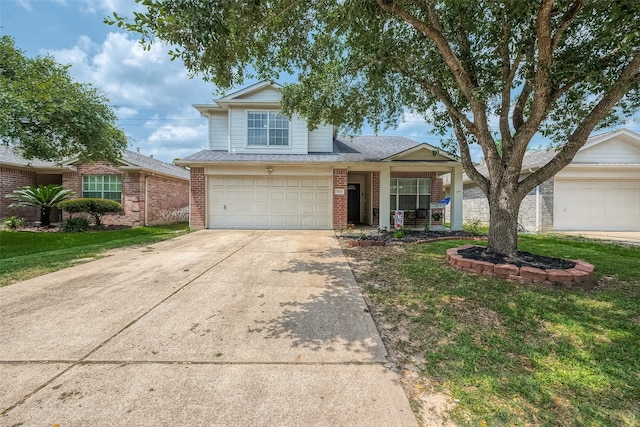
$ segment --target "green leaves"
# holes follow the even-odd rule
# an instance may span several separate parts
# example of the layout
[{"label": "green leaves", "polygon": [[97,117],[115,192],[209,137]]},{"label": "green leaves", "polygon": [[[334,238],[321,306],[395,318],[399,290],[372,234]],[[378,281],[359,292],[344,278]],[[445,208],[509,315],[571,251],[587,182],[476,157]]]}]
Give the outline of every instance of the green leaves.
[{"label": "green leaves", "polygon": [[35,206],[40,207],[53,207],[65,200],[70,199],[75,196],[71,190],[65,189],[58,185],[50,184],[48,185],[26,186],[11,193],[4,196],[13,200],[13,202],[9,207],[31,207]]},{"label": "green leaves", "polygon": [[0,40],[0,136],[4,144],[14,146],[26,159],[58,160],[75,156],[83,160],[101,160],[116,161],[127,144],[126,134],[114,124],[117,117],[109,105],[109,100],[102,91],[88,84],[81,84],[73,81],[67,67],[57,63],[50,57],[27,58],[24,53],[15,47],[13,39],[4,35]]}]

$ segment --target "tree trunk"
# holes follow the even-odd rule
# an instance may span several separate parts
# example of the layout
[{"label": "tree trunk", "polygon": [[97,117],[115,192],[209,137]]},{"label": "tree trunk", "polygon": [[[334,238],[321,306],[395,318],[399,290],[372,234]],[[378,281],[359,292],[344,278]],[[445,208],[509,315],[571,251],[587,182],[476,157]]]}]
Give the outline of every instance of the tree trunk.
[{"label": "tree trunk", "polygon": [[41,206],[41,214],[40,219],[41,225],[45,226],[49,226],[51,223],[50,219],[50,215],[52,208],[53,207],[47,206]]},{"label": "tree trunk", "polygon": [[509,191],[506,186],[498,189],[488,197],[490,214],[490,218],[488,242],[488,252],[501,254],[512,258],[517,256],[517,236],[518,214],[521,201],[516,195],[514,191]]}]

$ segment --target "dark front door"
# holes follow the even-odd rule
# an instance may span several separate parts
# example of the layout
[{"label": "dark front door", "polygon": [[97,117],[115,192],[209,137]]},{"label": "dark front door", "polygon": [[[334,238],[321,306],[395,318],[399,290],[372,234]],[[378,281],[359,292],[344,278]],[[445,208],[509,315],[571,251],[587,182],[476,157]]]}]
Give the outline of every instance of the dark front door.
[{"label": "dark front door", "polygon": [[348,223],[360,223],[360,184],[348,184]]}]

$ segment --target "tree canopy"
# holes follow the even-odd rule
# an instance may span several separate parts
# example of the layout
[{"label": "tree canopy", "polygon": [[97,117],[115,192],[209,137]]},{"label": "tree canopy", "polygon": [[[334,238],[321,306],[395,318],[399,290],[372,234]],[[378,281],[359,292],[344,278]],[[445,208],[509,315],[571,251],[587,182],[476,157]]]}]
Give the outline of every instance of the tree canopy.
[{"label": "tree canopy", "polygon": [[[147,8],[130,19],[116,14],[107,21],[141,34],[145,46],[159,39],[177,47],[170,54],[183,60],[189,70],[225,89],[242,83],[248,76],[276,80],[279,72],[298,73],[298,82],[283,89],[283,109],[288,113],[296,112],[306,117],[312,126],[324,121],[358,130],[366,121],[377,127],[394,126],[407,110],[421,114],[440,134],[452,134],[466,172],[488,197],[491,215],[489,250],[515,255],[519,204],[527,193],[568,164],[593,130],[620,122],[640,107],[640,2],[634,0],[607,2],[592,0],[352,0],[336,1],[274,0],[203,0],[188,2],[176,0],[135,0]],[[519,178],[523,155],[535,134],[544,135],[560,146],[555,159],[520,182]],[[487,163],[489,176],[480,175],[471,161],[469,144],[480,144]],[[495,143],[499,138],[503,148],[499,151]]]},{"label": "tree canopy", "polygon": [[13,147],[26,159],[58,160],[76,156],[84,160],[117,160],[127,145],[127,136],[115,124],[117,117],[109,105],[109,100],[103,92],[89,84],[76,83],[69,74],[69,66],[61,65],[49,56],[29,58],[15,46],[14,39],[4,35],[0,39],[0,133],[1,143]]}]

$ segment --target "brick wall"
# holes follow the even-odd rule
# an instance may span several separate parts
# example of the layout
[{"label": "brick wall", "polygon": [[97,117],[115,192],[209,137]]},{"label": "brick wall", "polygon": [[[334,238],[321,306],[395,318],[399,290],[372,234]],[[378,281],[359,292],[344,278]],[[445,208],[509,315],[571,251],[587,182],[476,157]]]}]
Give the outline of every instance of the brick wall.
[{"label": "brick wall", "polygon": [[147,223],[151,225],[156,224],[175,222],[180,219],[180,211],[184,211],[188,209],[189,205],[189,181],[162,176],[151,176],[147,175],[147,198],[148,202],[147,211]]},{"label": "brick wall", "polygon": [[[333,196],[333,228],[347,228],[347,213],[348,193],[347,189],[348,181],[348,169],[333,169],[333,187],[334,191]],[[343,195],[335,195],[335,189],[343,189]]]},{"label": "brick wall", "polygon": [[103,216],[103,224],[116,225],[140,226],[145,225],[145,188],[148,192],[146,200],[149,205],[146,214],[147,224],[159,224],[177,221],[165,213],[172,211],[182,209],[188,206],[188,193],[189,183],[185,180],[176,179],[159,175],[152,175],[145,172],[130,171],[122,171],[117,166],[103,162],[96,162],[78,165],[75,172],[64,172],[62,182],[64,187],[71,189],[76,193],[77,197],[82,197],[82,175],[120,175],[122,180],[122,197],[120,201],[124,209],[124,214],[111,214]]},{"label": "brick wall", "polygon": [[190,171],[191,176],[190,181],[190,228],[195,229],[201,229],[205,228],[206,220],[206,176],[202,167],[193,167]]},{"label": "brick wall", "polygon": [[5,167],[0,167],[0,219],[10,216],[15,216],[22,217],[30,221],[35,221],[39,220],[39,209],[34,207],[14,208],[8,208],[12,201],[4,196],[10,194],[14,190],[22,187],[36,184],[36,173],[33,171],[17,169]]}]

